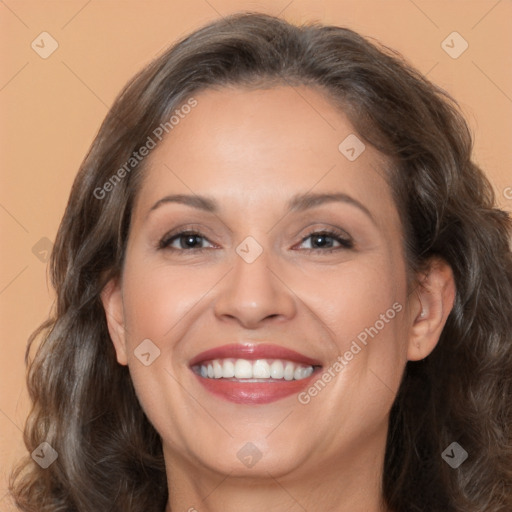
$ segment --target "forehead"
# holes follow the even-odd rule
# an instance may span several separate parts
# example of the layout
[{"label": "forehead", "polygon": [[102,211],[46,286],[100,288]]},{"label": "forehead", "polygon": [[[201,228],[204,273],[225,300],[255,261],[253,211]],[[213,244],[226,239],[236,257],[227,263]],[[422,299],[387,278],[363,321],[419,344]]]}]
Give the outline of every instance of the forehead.
[{"label": "forehead", "polygon": [[[392,207],[383,170],[386,163],[385,158],[369,145],[364,146],[347,117],[320,90],[304,86],[296,87],[279,86],[271,88],[250,90],[238,87],[202,91],[194,97],[198,104],[179,121],[149,156],[137,204],[137,210],[146,210],[165,193],[177,193],[216,196],[222,204],[232,204],[238,208],[248,208],[265,202],[275,204],[286,201],[292,195],[312,190],[320,192],[335,191],[351,194],[363,202],[383,202],[382,206]],[[346,145],[355,149],[357,159],[347,158]]]}]

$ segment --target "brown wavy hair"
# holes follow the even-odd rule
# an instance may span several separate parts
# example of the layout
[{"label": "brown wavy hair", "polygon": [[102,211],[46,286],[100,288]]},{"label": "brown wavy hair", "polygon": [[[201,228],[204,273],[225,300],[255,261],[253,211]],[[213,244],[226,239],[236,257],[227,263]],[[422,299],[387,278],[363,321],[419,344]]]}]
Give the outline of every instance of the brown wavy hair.
[{"label": "brown wavy hair", "polygon": [[[313,22],[298,27],[276,17],[255,13],[239,13],[210,24],[185,37],[142,70],[124,88],[109,111],[75,179],[51,257],[51,278],[58,298],[52,316],[31,335],[27,349],[28,387],[33,404],[23,436],[29,452],[46,440],[59,454],[57,461],[44,470],[28,458],[14,470],[10,489],[20,510],[44,512],[121,511],[163,511],[168,495],[161,440],[139,405],[127,368],[117,363],[99,294],[109,279],[121,274],[132,207],[146,162],[142,161],[101,200],[94,194],[146,141],[153,130],[194,94],[203,89],[234,85],[257,88],[279,85],[318,87],[347,114],[360,136],[388,157],[390,182],[401,217],[409,269],[417,272],[434,256],[445,259],[453,269],[458,294],[436,349],[422,361],[407,363],[401,386],[391,410],[382,485],[385,502],[393,512],[510,512],[512,508],[512,262],[509,244],[511,218],[497,207],[491,184],[471,160],[472,137],[454,99],[409,66],[399,54],[348,29]],[[470,455],[458,469],[451,469],[440,454],[456,440]],[[36,339],[40,341],[33,357],[31,347]]]}]

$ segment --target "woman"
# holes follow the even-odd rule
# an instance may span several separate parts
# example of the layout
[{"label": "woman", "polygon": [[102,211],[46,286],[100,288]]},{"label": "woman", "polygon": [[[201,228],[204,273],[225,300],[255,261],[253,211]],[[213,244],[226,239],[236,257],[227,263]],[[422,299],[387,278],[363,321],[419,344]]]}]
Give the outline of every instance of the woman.
[{"label": "woman", "polygon": [[52,255],[52,279],[58,295],[55,314],[30,339],[43,338],[30,367],[28,383],[34,405],[26,429],[26,444],[33,457],[16,472],[12,491],[21,510],[218,511],[282,510],[500,512],[512,510],[512,401],[512,264],[509,246],[510,218],[496,207],[491,186],[471,158],[471,136],[453,101],[387,49],[376,47],[351,30],[317,25],[297,27],[263,14],[239,14],[208,25],[188,36],[140,72],[122,92],[108,114],[75,181]]}]

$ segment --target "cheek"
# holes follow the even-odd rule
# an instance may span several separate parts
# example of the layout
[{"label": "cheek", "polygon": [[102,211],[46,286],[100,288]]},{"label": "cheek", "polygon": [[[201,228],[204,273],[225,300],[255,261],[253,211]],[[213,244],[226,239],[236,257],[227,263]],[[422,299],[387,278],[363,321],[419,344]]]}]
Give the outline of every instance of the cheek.
[{"label": "cheek", "polygon": [[406,284],[403,272],[381,262],[377,264],[369,264],[364,263],[347,266],[331,272],[322,274],[321,278],[315,279],[311,276],[305,279],[300,289],[305,302],[315,309],[325,325],[329,328],[340,349],[344,347],[347,341],[352,340],[376,323],[379,331],[387,330],[391,324],[396,324],[400,316],[396,309],[403,309],[404,304]]},{"label": "cheek", "polygon": [[158,343],[165,339],[169,339],[168,335],[172,329],[180,324],[218,280],[215,273],[207,269],[200,271],[188,268],[171,267],[158,264],[145,264],[142,260],[141,264],[132,264],[123,277],[125,320],[129,336],[128,342],[134,344],[140,337],[153,339]]},{"label": "cheek", "polygon": [[[379,410],[388,406],[387,401],[393,398],[393,392],[398,389],[406,359],[406,321],[405,317],[407,293],[405,266],[400,265],[400,259],[390,258],[359,265],[354,265],[347,271],[334,274],[323,281],[324,285],[315,293],[309,294],[310,302],[315,300],[318,313],[326,327],[338,356],[339,365],[333,368],[336,375],[341,371],[343,375],[334,386],[339,394],[344,396],[353,395],[354,400],[371,403]],[[357,383],[357,392],[348,392],[349,383]],[[354,409],[364,406],[354,404]]]},{"label": "cheek", "polygon": [[404,267],[399,264],[400,260],[391,258],[388,263],[367,267],[361,271],[347,277],[347,287],[351,292],[349,297],[345,299],[346,322],[342,319],[338,322],[337,329],[341,342],[340,350],[345,361],[349,361],[348,374],[364,388],[368,399],[383,400],[379,407],[382,407],[391,396],[388,391],[398,389],[406,359],[406,310],[407,286]]}]

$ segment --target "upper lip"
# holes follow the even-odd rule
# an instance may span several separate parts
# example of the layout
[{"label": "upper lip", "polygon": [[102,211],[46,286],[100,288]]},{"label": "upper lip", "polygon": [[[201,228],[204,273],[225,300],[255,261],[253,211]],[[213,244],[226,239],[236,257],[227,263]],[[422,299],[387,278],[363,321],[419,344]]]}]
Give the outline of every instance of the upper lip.
[{"label": "upper lip", "polygon": [[236,358],[251,360],[262,359],[280,359],[313,366],[322,366],[319,360],[311,358],[293,350],[277,345],[264,343],[256,344],[247,343],[241,344],[228,344],[213,348],[202,352],[191,359],[190,366],[215,359]]}]

